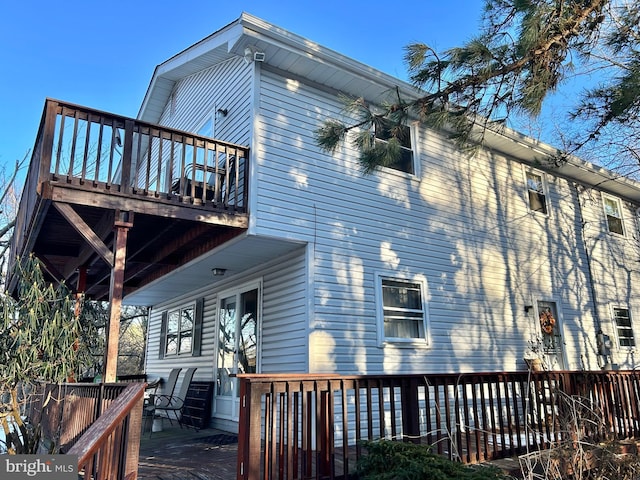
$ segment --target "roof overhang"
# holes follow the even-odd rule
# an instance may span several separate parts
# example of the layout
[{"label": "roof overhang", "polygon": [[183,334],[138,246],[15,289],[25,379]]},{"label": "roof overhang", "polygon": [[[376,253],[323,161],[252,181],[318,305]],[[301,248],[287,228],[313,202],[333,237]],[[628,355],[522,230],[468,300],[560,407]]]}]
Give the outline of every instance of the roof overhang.
[{"label": "roof overhang", "polygon": [[[277,262],[293,251],[304,248],[305,243],[245,234],[225,243],[175,270],[125,296],[122,302],[128,305],[150,306],[160,304],[169,299],[184,295],[221,282],[226,282],[236,275],[248,273],[258,268],[262,268],[271,262]],[[225,275],[213,275],[212,269],[223,269]]]}]

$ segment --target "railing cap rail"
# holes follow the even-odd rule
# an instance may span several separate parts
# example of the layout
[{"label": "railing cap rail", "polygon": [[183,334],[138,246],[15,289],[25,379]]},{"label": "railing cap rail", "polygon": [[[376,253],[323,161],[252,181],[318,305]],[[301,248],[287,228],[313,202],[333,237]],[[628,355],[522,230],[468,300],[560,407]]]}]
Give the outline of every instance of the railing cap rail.
[{"label": "railing cap rail", "polygon": [[229,142],[223,140],[204,136],[191,132],[144,121],[139,119],[125,116],[72,103],[47,97],[45,101],[45,106],[42,123],[44,123],[44,116],[46,113],[46,108],[47,104],[57,104],[57,106],[81,111],[89,114],[110,117],[120,122],[131,121],[148,128],[158,129],[172,132],[176,134],[186,136],[211,140],[224,145],[241,150],[249,151],[249,147],[242,145]]},{"label": "railing cap rail", "polygon": [[326,373],[317,374],[315,373],[278,373],[270,374],[266,373],[256,374],[236,374],[237,378],[246,380],[251,383],[258,383],[282,381],[344,380],[360,380],[391,379],[432,378],[436,377],[457,379],[464,378],[491,377],[501,377],[530,376],[533,378],[538,378],[548,376],[559,376],[567,374],[575,375],[580,374],[588,375],[592,374],[605,375],[610,374],[635,375],[640,374],[640,371],[632,370],[617,370],[613,371],[595,370],[574,371],[562,370],[555,370],[553,371],[531,372],[526,371],[504,372],[479,372],[457,373],[433,373],[411,374],[386,374],[382,373],[378,374],[346,375]]}]

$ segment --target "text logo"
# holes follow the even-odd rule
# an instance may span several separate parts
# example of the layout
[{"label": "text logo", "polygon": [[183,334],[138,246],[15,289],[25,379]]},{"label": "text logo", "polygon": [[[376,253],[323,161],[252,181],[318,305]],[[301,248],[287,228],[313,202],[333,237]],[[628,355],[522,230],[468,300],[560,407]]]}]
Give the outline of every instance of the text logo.
[{"label": "text logo", "polygon": [[78,457],[71,455],[2,455],[0,458],[0,478],[8,480],[28,480],[32,479],[41,480],[77,480],[77,467]]}]

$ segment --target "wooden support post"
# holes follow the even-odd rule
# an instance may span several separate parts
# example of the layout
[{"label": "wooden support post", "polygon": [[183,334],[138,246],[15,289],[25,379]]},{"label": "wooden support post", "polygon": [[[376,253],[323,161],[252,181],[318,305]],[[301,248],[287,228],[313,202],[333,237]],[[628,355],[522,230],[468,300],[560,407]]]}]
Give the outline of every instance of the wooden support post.
[{"label": "wooden support post", "polygon": [[133,213],[116,211],[116,219],[114,223],[115,230],[114,253],[114,261],[111,274],[109,297],[109,321],[106,338],[106,347],[104,359],[104,370],[103,381],[107,383],[116,381],[116,377],[118,354],[119,331],[125,269],[126,250],[128,231],[133,225],[132,221],[133,217]]}]

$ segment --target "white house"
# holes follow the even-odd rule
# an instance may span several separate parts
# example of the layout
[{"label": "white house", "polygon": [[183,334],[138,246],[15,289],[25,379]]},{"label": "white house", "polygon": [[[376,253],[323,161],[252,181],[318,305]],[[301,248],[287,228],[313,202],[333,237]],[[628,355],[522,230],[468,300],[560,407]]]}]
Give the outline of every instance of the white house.
[{"label": "white house", "polygon": [[[196,379],[215,382],[212,411],[215,425],[232,429],[238,415],[237,372],[357,374],[509,371],[526,369],[525,357],[537,356],[548,369],[635,368],[636,324],[640,318],[639,275],[639,228],[640,184],[575,158],[557,167],[544,160],[556,150],[513,131],[488,132],[486,146],[472,157],[460,151],[446,135],[412,122],[404,161],[395,168],[384,168],[369,175],[361,174],[357,152],[347,143],[332,156],[318,148],[314,132],[328,119],[343,116],[340,94],[362,97],[373,104],[397,87],[408,97],[416,94],[410,85],[251,15],[242,14],[237,20],[157,66],[136,119],[249,147],[247,222],[232,238],[210,244],[184,263],[126,294],[123,302],[151,306],[147,348],[146,373],[166,377],[172,367],[197,366]],[[610,337],[610,348],[599,349],[597,333]],[[136,167],[158,167],[151,154]]]},{"label": "white house", "polygon": [[[138,118],[250,146],[250,221],[245,235],[204,254],[185,267],[129,295],[128,301],[152,305],[146,371],[164,374],[173,366],[198,366],[198,376],[216,381],[213,416],[229,420],[237,418],[237,390],[229,372],[294,372],[359,374],[519,370],[526,368],[523,358],[537,348],[548,369],[599,369],[608,362],[624,368],[635,368],[635,318],[640,315],[638,300],[638,208],[640,185],[575,158],[560,167],[546,168],[539,162],[555,150],[509,130],[489,136],[487,148],[471,158],[460,152],[444,134],[425,129],[417,122],[411,125],[411,159],[401,169],[383,169],[369,176],[360,173],[356,152],[347,144],[334,155],[325,154],[315,143],[314,131],[327,119],[341,116],[340,93],[363,97],[374,104],[397,85],[410,96],[413,89],[398,80],[248,14],[157,66]],[[191,310],[203,298],[201,351],[193,356],[189,331],[175,326],[177,339],[161,333],[162,316]],[[612,339],[611,357],[598,356],[596,333],[601,330]],[[554,319],[544,332],[539,319],[547,309]],[[227,269],[223,277],[210,276],[213,267]],[[204,265],[205,278],[188,281]]]}]

